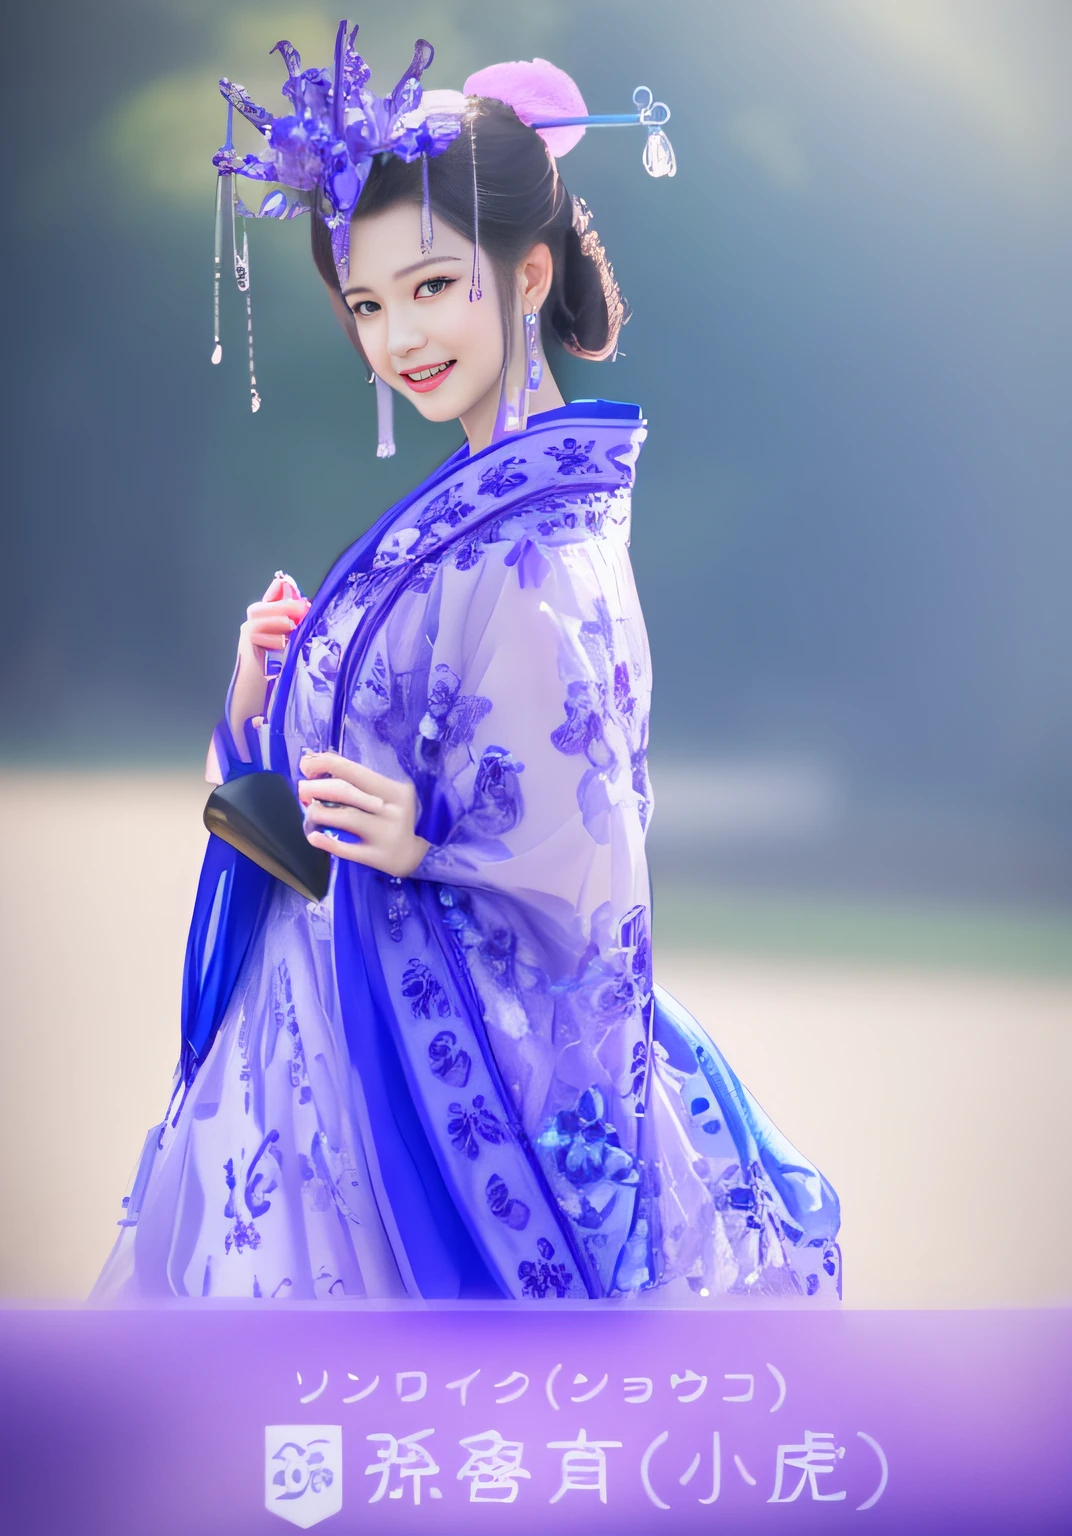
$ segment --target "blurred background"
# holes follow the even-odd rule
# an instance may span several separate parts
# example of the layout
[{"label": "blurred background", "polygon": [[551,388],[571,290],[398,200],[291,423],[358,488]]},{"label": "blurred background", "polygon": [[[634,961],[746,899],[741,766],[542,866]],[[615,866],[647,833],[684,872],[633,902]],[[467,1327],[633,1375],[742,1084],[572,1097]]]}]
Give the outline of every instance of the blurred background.
[{"label": "blurred background", "polygon": [[[479,0],[391,0],[355,16],[379,92],[394,84],[420,35],[436,44],[429,86],[457,87],[472,70],[504,58],[547,56],[575,76],[592,112],[625,111],[640,82],[670,104],[678,177],[656,182],[642,173],[640,131],[591,132],[561,165],[568,188],[587,199],[634,314],[613,365],[555,364],[565,394],[640,401],[651,425],[635,495],[632,549],[654,657],[652,860],[661,975],[699,1014],[763,1103],[843,1193],[849,1293],[861,1305],[1052,1299],[1070,1289],[1067,1240],[1028,1272],[994,1237],[994,1204],[1018,1205],[1017,1172],[993,1148],[1024,1117],[1036,1157],[1057,1156],[1072,1003],[1072,309],[1067,298],[1072,239],[1072,9],[1061,0],[542,0],[526,9]],[[31,1138],[36,1171],[5,1180],[4,1294],[80,1294],[105,1256],[118,1196],[146,1126],[161,1114],[176,1047],[178,970],[200,849],[200,763],[230,675],[239,621],[279,567],[312,592],[334,555],[459,444],[460,432],[398,412],[396,459],[376,461],[373,397],[314,276],[305,221],[249,227],[260,414],[250,415],[239,296],[223,284],[223,365],[211,368],[212,156],[225,127],[216,79],[225,72],[274,109],[284,72],[271,44],[288,36],[310,64],[328,61],[338,15],[334,4],[229,0],[60,0],[19,12],[7,96],[15,135],[6,182],[6,652],[0,809],[18,889],[5,894],[10,1170]],[[952,1233],[942,1202],[918,1199],[940,1167],[973,1209]]]}]

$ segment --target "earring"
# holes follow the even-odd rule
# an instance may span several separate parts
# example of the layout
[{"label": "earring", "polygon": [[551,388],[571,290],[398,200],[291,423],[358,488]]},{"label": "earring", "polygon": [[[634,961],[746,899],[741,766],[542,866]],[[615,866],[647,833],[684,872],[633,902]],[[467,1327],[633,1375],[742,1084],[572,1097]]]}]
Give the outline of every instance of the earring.
[{"label": "earring", "polygon": [[374,377],[376,391],[378,436],[377,457],[384,458],[394,456],[396,449],[393,432],[393,403],[394,393],[389,384],[377,374]]},{"label": "earring", "polygon": [[527,364],[526,389],[531,393],[539,388],[543,375],[543,363],[539,348],[539,325],[538,312],[534,310],[524,315],[524,322]]}]

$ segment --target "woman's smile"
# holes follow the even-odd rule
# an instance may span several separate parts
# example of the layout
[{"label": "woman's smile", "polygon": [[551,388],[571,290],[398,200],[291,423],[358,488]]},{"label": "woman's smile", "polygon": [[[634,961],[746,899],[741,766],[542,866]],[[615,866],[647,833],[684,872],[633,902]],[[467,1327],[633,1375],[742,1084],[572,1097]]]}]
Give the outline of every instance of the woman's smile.
[{"label": "woman's smile", "polygon": [[456,358],[449,361],[432,364],[427,367],[400,372],[400,376],[413,391],[426,392],[436,388],[449,376],[455,366]]}]

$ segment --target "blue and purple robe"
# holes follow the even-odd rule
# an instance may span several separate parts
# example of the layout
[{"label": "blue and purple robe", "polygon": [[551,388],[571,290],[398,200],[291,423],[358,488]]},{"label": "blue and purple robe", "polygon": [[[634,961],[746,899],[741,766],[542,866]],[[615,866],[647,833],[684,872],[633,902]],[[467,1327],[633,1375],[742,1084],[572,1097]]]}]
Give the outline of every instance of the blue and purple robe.
[{"label": "blue and purple robe", "polygon": [[649,650],[628,556],[631,486],[645,428],[634,406],[585,401],[533,418],[527,430],[472,456],[463,448],[340,557],[292,640],[250,763],[222,723],[215,742],[228,776],[269,766],[296,781],[302,749],[331,749],[416,786],[426,857],[409,878],[393,878],[337,858],[327,899],[311,904],[213,837],[209,841],[188,944],[181,1059],[169,1113],[148,1135],[115,1246],[94,1296],[120,1301],[180,1296],[511,1298],[643,1297],[673,1303],[742,1295],[836,1299],[840,1288],[837,1198],[822,1176],[779,1135],[695,1020],[652,982],[649,883],[644,844],[653,801],[646,766],[650,685]]}]

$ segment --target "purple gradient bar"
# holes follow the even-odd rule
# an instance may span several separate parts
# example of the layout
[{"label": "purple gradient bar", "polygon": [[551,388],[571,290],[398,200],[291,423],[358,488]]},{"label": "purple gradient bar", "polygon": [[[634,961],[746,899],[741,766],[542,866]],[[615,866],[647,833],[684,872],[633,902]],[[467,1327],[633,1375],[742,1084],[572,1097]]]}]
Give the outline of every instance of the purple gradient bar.
[{"label": "purple gradient bar", "polygon": [[[0,1314],[3,1434],[7,1471],[0,1494],[0,1527],[9,1536],[209,1536],[280,1532],[285,1526],[264,1504],[274,1494],[265,1427],[329,1426],[342,1433],[332,1496],[342,1507],[322,1521],[332,1532],[569,1533],[733,1532],[994,1533],[1035,1536],[1072,1529],[1069,1397],[1072,1368],[1072,1311],[931,1312],[670,1311],[517,1307],[233,1306],[200,1302],[148,1311],[9,1310]],[[471,1440],[491,1433],[529,1476],[507,1480],[476,1476]],[[321,1512],[331,1499],[310,1487],[285,1508]]]}]

